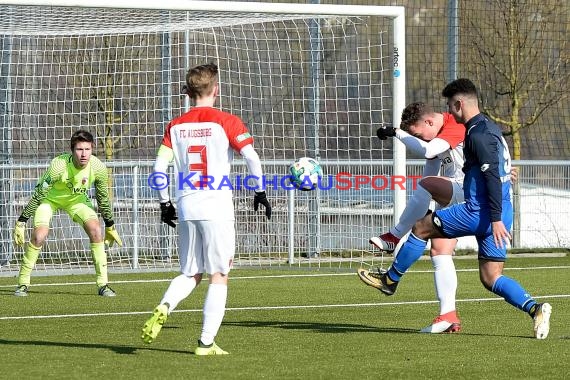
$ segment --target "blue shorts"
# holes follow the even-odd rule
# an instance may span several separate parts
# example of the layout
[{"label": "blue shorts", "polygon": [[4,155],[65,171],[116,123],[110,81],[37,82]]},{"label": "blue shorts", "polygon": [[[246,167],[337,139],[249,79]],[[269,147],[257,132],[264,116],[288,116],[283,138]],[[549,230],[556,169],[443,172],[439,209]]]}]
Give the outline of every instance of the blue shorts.
[{"label": "blue shorts", "polygon": [[[479,258],[497,261],[506,261],[506,248],[504,244],[502,248],[496,246],[492,232],[490,218],[490,212],[489,208],[475,209],[467,203],[461,203],[433,212],[433,219],[434,224],[447,238],[454,238],[466,236],[475,236],[478,244],[478,254]],[[513,219],[513,211],[511,202],[507,201],[503,201],[502,206],[502,220],[507,230],[510,231]]]}]

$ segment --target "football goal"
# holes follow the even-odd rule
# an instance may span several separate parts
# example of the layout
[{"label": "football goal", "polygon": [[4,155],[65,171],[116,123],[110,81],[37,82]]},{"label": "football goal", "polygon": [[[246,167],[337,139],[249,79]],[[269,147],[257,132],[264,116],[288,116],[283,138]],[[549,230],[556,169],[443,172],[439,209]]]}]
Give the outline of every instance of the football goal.
[{"label": "football goal", "polygon": [[[17,272],[23,252],[12,244],[12,229],[52,157],[69,150],[69,138],[79,128],[91,131],[96,139],[94,154],[108,165],[116,227],[125,245],[108,249],[110,271],[177,269],[176,231],[161,223],[157,198],[147,181],[166,123],[192,106],[180,92],[187,68],[212,61],[220,67],[220,93],[217,106],[242,118],[254,137],[266,176],[286,176],[289,164],[303,155],[319,160],[330,188],[304,192],[286,190],[276,183],[266,191],[275,211],[270,222],[253,210],[253,193],[244,188],[235,191],[237,245],[236,266],[338,266],[370,259],[368,238],[389,226],[405,207],[406,187],[392,184],[394,177],[405,174],[405,152],[400,142],[379,142],[374,131],[381,125],[398,126],[405,103],[405,66],[404,7],[391,6],[363,6],[212,1],[88,0],[0,0],[0,105],[2,109],[0,131],[0,275]],[[53,217],[50,234],[41,252],[35,271],[52,272],[88,272],[93,271],[87,235],[63,212]],[[235,178],[248,174],[246,165],[236,156],[232,174]],[[30,219],[26,232],[28,240],[33,228]]]}]

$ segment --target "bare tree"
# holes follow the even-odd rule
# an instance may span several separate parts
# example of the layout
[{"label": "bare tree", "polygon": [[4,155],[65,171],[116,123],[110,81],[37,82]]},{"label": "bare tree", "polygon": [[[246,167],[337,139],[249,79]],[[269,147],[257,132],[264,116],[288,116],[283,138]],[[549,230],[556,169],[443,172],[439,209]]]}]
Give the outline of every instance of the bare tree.
[{"label": "bare tree", "polygon": [[478,82],[481,88],[482,100],[482,109],[490,118],[503,127],[503,134],[513,138],[513,159],[521,159],[521,130],[537,124],[544,112],[570,97],[568,86],[570,75],[570,54],[568,8],[566,0],[488,0],[488,7],[484,10],[468,9],[463,9],[462,19],[467,28],[461,35],[465,44],[462,48],[464,71]]}]

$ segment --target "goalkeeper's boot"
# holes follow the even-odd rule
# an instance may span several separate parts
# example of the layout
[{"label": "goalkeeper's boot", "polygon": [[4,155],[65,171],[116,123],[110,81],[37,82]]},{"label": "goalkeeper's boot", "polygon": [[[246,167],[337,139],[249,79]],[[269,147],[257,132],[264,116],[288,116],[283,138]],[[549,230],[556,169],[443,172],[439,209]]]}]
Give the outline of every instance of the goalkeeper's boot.
[{"label": "goalkeeper's boot", "polygon": [[388,276],[387,271],[379,268],[371,271],[363,268],[358,269],[358,275],[361,280],[366,284],[375,288],[379,290],[386,295],[390,296],[394,294],[398,285],[398,282],[393,280]]},{"label": "goalkeeper's boot", "polygon": [[230,354],[226,351],[225,351],[218,346],[217,346],[215,342],[209,345],[204,345],[199,339],[198,343],[198,347],[195,350],[194,354],[198,356],[217,355],[227,355]]},{"label": "goalkeeper's boot", "polygon": [[434,319],[431,325],[424,328],[419,331],[422,333],[431,333],[435,334],[442,333],[453,333],[461,331],[461,323],[454,309],[453,311],[440,315]]},{"label": "goalkeeper's boot", "polygon": [[25,297],[23,296],[28,296],[28,286],[26,285],[18,285],[14,293],[14,296]]},{"label": "goalkeeper's boot", "polygon": [[108,285],[105,285],[98,288],[98,294],[99,296],[108,297],[114,297],[116,296],[116,292],[109,287]]},{"label": "goalkeeper's boot", "polygon": [[534,326],[534,335],[536,339],[546,339],[549,333],[550,323],[550,318],[552,311],[552,306],[548,303],[544,303],[540,304],[537,304],[535,310],[533,318]]},{"label": "goalkeeper's boot", "polygon": [[154,309],[153,314],[146,322],[143,327],[141,337],[145,343],[149,344],[152,343],[159,333],[168,316],[168,308],[166,304],[161,304]]},{"label": "goalkeeper's boot", "polygon": [[389,232],[376,237],[371,237],[369,240],[370,243],[375,246],[382,251],[385,251],[389,253],[393,253],[401,239],[393,235],[393,234]]}]

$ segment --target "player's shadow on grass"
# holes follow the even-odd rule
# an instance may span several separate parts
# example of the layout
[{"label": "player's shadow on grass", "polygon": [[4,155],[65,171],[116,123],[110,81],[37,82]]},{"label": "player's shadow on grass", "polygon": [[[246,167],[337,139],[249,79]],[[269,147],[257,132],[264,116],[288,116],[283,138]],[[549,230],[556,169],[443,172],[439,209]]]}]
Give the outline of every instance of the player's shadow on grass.
[{"label": "player's shadow on grass", "polygon": [[185,351],[181,350],[163,349],[152,347],[126,346],[120,345],[89,343],[44,341],[38,340],[14,340],[0,339],[0,346],[4,345],[23,346],[46,346],[68,348],[76,348],[99,349],[107,349],[115,353],[125,355],[131,355],[136,353],[136,351],[143,350],[159,351],[171,353],[192,354],[190,350]]},{"label": "player's shadow on grass", "polygon": [[224,321],[222,325],[227,326],[251,327],[262,328],[277,328],[289,330],[310,330],[322,333],[345,333],[362,332],[416,334],[428,336],[433,335],[449,335],[493,337],[536,339],[532,336],[528,335],[487,334],[479,333],[462,332],[455,334],[423,334],[419,332],[419,329],[415,328],[383,327],[354,324],[334,324],[301,322],[267,321],[244,321],[238,322]]},{"label": "player's shadow on grass", "polygon": [[[463,336],[484,337],[491,337],[512,338],[518,338],[536,340],[535,336],[529,335],[519,335],[497,334],[485,333],[465,332],[463,329],[462,331],[458,333],[448,334],[434,334],[437,335],[458,335]],[[431,334],[425,334],[428,335],[433,335]]]},{"label": "player's shadow on grass", "polygon": [[310,330],[322,333],[342,333],[365,332],[374,332],[381,333],[385,332],[394,333],[417,333],[417,329],[370,326],[358,324],[336,323],[322,323],[279,321],[244,321],[238,322],[224,321],[223,326],[229,326],[251,327],[260,328],[277,328],[289,330]]},{"label": "player's shadow on grass", "polygon": [[[58,291],[42,290],[35,290],[29,291],[29,296],[57,295],[78,296],[82,297],[87,296],[98,296],[96,288],[92,291],[88,292],[83,292],[79,293],[76,291],[64,291],[56,290]],[[14,285],[13,289],[0,289],[0,295],[8,295],[13,296],[17,285]]]},{"label": "player's shadow on grass", "polygon": [[[97,290],[95,287],[90,291],[84,291],[80,292],[74,291],[49,290],[30,290],[28,296],[32,297],[35,296],[41,296],[62,295],[80,297],[97,297],[101,299],[111,298],[109,297],[101,297],[97,294]],[[14,289],[10,289],[6,290],[7,289],[0,290],[0,295],[8,295],[13,296],[16,288],[14,284]]]}]

